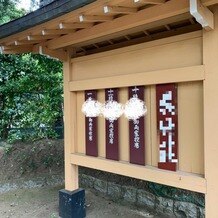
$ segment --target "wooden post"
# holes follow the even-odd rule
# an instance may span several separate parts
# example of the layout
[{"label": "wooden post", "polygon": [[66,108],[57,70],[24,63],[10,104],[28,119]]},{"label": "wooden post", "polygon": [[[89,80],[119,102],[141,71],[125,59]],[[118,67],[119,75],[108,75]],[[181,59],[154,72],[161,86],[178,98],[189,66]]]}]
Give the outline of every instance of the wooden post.
[{"label": "wooden post", "polygon": [[74,92],[70,92],[69,85],[70,80],[71,82],[72,74],[72,68],[70,52],[68,52],[68,60],[63,63],[64,83],[64,135],[65,157],[65,189],[69,191],[72,191],[78,189],[78,166],[76,165],[71,164],[71,159],[70,161],[71,153],[75,153],[76,141],[76,93]]},{"label": "wooden post", "polygon": [[207,192],[205,197],[206,203],[205,207],[206,209],[206,217],[209,218],[218,217],[218,211],[216,207],[218,200],[218,187],[217,183],[218,179],[218,172],[217,168],[218,164],[218,141],[217,137],[218,125],[218,6],[215,6],[213,11],[215,20],[215,26],[214,30],[206,32],[205,30],[203,33],[203,61],[205,65],[205,72],[206,72],[204,84],[204,135],[205,157],[205,176],[207,183]]}]

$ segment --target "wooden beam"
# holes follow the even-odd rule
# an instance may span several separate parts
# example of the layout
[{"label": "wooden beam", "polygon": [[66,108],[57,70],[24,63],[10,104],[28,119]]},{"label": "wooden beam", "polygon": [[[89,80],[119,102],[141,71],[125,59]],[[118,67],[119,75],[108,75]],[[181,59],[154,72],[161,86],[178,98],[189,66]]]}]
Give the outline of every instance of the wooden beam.
[{"label": "wooden beam", "polygon": [[100,24],[96,25],[89,29],[84,29],[71,34],[66,35],[61,37],[57,39],[50,40],[47,44],[49,48],[54,49],[71,45],[75,45],[81,43],[85,41],[91,40],[102,37],[107,35],[112,34],[143,25],[149,24],[156,21],[160,22],[165,19],[178,15],[185,13],[189,11],[189,2],[186,0],[171,0],[162,5],[157,5],[157,6],[144,9],[134,14],[124,16],[113,20],[113,21]]},{"label": "wooden beam", "polygon": [[190,0],[190,13],[195,17],[196,21],[200,23],[205,30],[210,30],[214,29],[214,17],[212,12],[199,1],[201,0]]},{"label": "wooden beam", "polygon": [[113,6],[104,6],[103,9],[104,13],[107,14],[130,14],[135,13],[137,12],[137,8],[121,7],[117,6],[119,7]]},{"label": "wooden beam", "polygon": [[47,41],[45,40],[16,40],[14,43],[14,45],[26,45],[33,44],[31,45],[41,43]]},{"label": "wooden beam", "polygon": [[135,86],[142,85],[151,85],[169,83],[174,83],[196,81],[201,81],[205,79],[204,70],[204,66],[198,66],[188,67],[182,68],[170,69],[164,70],[139,73],[124,75],[110,77],[85,80],[77,81],[70,81],[70,91],[79,91],[97,89],[104,89],[111,88]]},{"label": "wooden beam", "polygon": [[96,15],[80,15],[79,17],[79,21],[82,22],[104,22],[113,20],[113,16]]},{"label": "wooden beam", "polygon": [[50,35],[48,36],[55,35],[62,35],[72,33],[76,32],[74,31],[76,30],[68,29],[46,29],[41,31],[42,35]]},{"label": "wooden beam", "polygon": [[154,5],[159,4],[163,4],[167,1],[165,0],[133,0],[135,4],[136,3],[140,3],[151,4],[156,4]]},{"label": "wooden beam", "polygon": [[143,166],[132,164],[122,161],[117,161],[109,160],[102,158],[91,157],[80,154],[71,154],[71,162],[72,164],[104,171],[121,175],[139,179],[152,182],[175,187],[189,190],[202,193],[206,193],[206,180],[199,175],[189,173],[179,172],[175,172],[157,169],[157,168],[149,166]]},{"label": "wooden beam", "polygon": [[122,4],[126,2],[126,0],[110,0],[110,5],[117,5],[115,6]]},{"label": "wooden beam", "polygon": [[30,35],[25,38],[29,41],[46,40],[56,38],[60,36],[61,35]]},{"label": "wooden beam", "polygon": [[1,46],[0,53],[5,54],[17,54],[24,53],[28,53],[33,51],[33,47],[32,45],[22,46],[17,46],[14,45],[10,46]]},{"label": "wooden beam", "polygon": [[93,26],[93,24],[89,23],[68,23],[70,22],[66,23],[62,22],[59,24],[59,29],[67,29],[71,30],[72,28],[72,30],[79,29],[83,29],[88,28]]},{"label": "wooden beam", "polygon": [[43,47],[42,50],[43,53],[49,55],[51,57],[59,59],[59,60],[64,62],[65,61],[67,60],[67,55],[66,51],[65,51],[62,49],[55,50],[51,50],[46,47]]},{"label": "wooden beam", "polygon": [[51,50],[47,48],[44,44],[38,44],[33,47],[33,51],[34,53],[38,53],[40,54],[49,56],[60,60],[61,61],[65,62],[67,59],[67,52],[63,49]]},{"label": "wooden beam", "polygon": [[203,0],[201,1],[204,6],[208,6],[218,4],[218,0]]}]

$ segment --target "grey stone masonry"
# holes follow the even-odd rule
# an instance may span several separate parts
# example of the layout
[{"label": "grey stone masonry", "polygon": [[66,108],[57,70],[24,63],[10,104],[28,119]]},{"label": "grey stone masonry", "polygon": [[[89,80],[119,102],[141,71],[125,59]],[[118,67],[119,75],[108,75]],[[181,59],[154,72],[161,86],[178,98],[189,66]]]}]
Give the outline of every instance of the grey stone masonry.
[{"label": "grey stone masonry", "polygon": [[197,206],[191,203],[185,202],[178,202],[178,201],[174,203],[174,213],[176,216],[177,217],[186,217],[188,218],[199,217],[197,210]]},{"label": "grey stone masonry", "polygon": [[90,175],[82,174],[81,172],[80,177],[80,186],[83,188],[88,188],[93,189],[98,192],[112,199],[110,200],[123,202],[131,205],[135,205],[146,210],[150,210],[154,211],[159,214],[162,214],[161,218],[162,217],[198,218],[205,218],[205,209],[192,203],[180,201],[173,200],[168,198],[162,197],[157,196],[146,190],[141,187],[137,187],[125,185],[116,181],[117,182],[108,181],[102,178],[100,179]]},{"label": "grey stone masonry", "polygon": [[174,202],[173,200],[161,197],[157,197],[156,200],[156,206],[155,210],[158,212],[165,214],[167,216],[169,216],[175,213],[173,211],[174,206]]},{"label": "grey stone masonry", "polygon": [[155,195],[152,195],[154,194],[148,192],[141,189],[138,189],[137,192],[137,205],[144,206],[145,206],[151,209],[155,209]]},{"label": "grey stone masonry", "polygon": [[135,204],[137,200],[137,189],[133,187],[129,186],[122,186],[123,198],[123,199],[125,202]]},{"label": "grey stone masonry", "polygon": [[95,190],[101,192],[99,193],[103,193],[106,194],[107,192],[107,181],[102,180],[98,179],[95,179],[94,184],[94,188]]},{"label": "grey stone masonry", "polygon": [[108,196],[112,197],[114,201],[121,199],[123,197],[122,194],[122,186],[118,184],[112,182],[108,182],[108,187],[107,192]]}]

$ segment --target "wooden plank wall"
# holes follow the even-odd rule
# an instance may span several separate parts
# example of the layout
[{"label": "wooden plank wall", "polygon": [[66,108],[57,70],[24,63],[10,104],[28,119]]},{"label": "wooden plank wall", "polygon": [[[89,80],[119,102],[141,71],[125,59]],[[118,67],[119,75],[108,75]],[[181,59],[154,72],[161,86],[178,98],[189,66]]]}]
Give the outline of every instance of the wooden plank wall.
[{"label": "wooden plank wall", "polygon": [[[198,65],[202,65],[202,32],[196,32],[187,34],[138,45],[94,55],[78,58],[72,60],[72,66],[73,76],[72,81],[76,81],[120,75],[132,74],[157,70],[163,70],[184,67],[189,67]],[[192,173],[204,174],[203,121],[203,92],[202,81],[197,82],[187,82],[178,84],[178,101],[179,135],[179,170]],[[148,108],[148,113],[146,116],[145,136],[146,150],[146,165],[157,166],[159,153],[158,150],[158,145],[156,119],[156,94],[154,85],[148,85],[145,90],[145,101]],[[81,107],[84,101],[84,92],[80,90],[77,94],[77,142],[76,153],[85,154],[85,121],[84,116],[81,111]],[[129,161],[129,153],[128,120],[122,116],[119,120],[120,136],[120,160]],[[98,150],[100,157],[105,157],[105,121],[103,117],[98,117],[98,141],[99,145]],[[124,104],[128,99],[128,88],[120,88],[119,93],[120,102]],[[104,90],[98,90],[98,100],[103,103],[105,98]]]}]

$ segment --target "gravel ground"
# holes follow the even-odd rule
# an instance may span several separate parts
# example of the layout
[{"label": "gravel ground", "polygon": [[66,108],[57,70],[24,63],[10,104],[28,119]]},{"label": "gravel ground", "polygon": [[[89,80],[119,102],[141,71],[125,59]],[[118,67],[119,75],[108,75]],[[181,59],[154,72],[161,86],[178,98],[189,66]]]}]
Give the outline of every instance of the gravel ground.
[{"label": "gravel ground", "polygon": [[[14,191],[8,192],[0,195],[0,218],[5,218],[58,218],[58,190],[64,188],[59,186],[57,187],[51,187],[32,189],[21,189]],[[120,217],[131,218],[155,217],[147,212],[138,210],[136,208],[118,204],[111,201],[95,194],[90,191],[86,191],[87,217],[88,218],[116,218]]]}]

